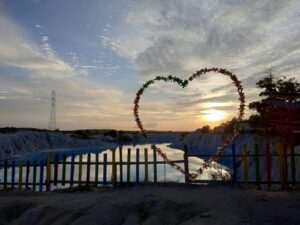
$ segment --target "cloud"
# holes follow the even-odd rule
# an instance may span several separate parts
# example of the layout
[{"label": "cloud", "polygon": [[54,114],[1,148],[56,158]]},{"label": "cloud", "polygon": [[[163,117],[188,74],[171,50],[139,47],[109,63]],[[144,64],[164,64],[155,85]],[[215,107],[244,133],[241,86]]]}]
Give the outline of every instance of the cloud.
[{"label": "cloud", "polygon": [[[130,1],[125,25],[127,33],[111,38],[119,44],[115,50],[133,59],[139,69],[139,73],[142,77],[149,76],[153,77],[158,74],[175,74],[185,78],[199,68],[217,66],[227,68],[236,73],[246,87],[246,92],[255,86],[255,82],[264,75],[262,71],[271,66],[280,72],[293,75],[299,71],[299,38],[300,33],[298,27],[300,23],[298,14],[300,6],[299,1],[258,1],[254,4],[248,1],[215,1],[211,2],[187,1],[169,1],[145,2]],[[232,84],[226,84],[223,88],[228,88]],[[203,88],[209,90],[210,86]]]},{"label": "cloud", "polygon": [[140,70],[140,75],[148,75],[168,73],[184,76],[200,68],[214,66],[225,67],[235,72],[241,77],[254,76],[259,72],[270,66],[279,67],[284,67],[286,72],[295,68],[299,71],[297,60],[299,61],[299,38],[300,32],[298,28],[300,23],[299,13],[300,5],[299,1],[293,0],[281,1],[261,0],[254,3],[249,1],[225,1],[220,0],[201,2],[195,0],[181,1],[168,1],[146,2],[131,1],[131,9],[126,18],[128,29],[135,31],[130,40],[125,37],[119,39],[123,49],[127,41],[139,43],[141,36],[144,40],[144,45],[132,45],[130,52],[136,52],[136,56],[132,55]]},{"label": "cloud", "polygon": [[[140,79],[145,80],[160,75],[166,75],[171,74],[186,78],[192,73],[203,67],[223,67],[235,73],[242,82],[248,103],[258,98],[258,91],[255,87],[255,83],[266,75],[265,70],[271,67],[282,75],[295,76],[300,72],[300,45],[299,36],[300,16],[299,18],[300,2],[296,0],[278,1],[269,0],[249,1],[224,1],[220,0],[208,1],[200,1],[194,0],[180,1],[163,0],[159,1],[128,1],[129,10],[125,19],[126,33],[111,39],[118,40],[119,45],[118,52],[127,52],[127,57],[131,57],[139,69]],[[174,108],[180,104],[190,108],[209,102],[217,101],[238,103],[235,88],[228,78],[222,79],[223,75],[207,74],[196,81],[192,85],[200,89],[203,95],[192,98],[173,98]],[[152,92],[166,92],[172,89],[159,85],[157,90],[153,87]]]},{"label": "cloud", "polygon": [[71,66],[58,57],[53,49],[49,43],[49,39],[46,35],[41,38],[42,44],[41,46],[35,44],[30,41],[26,32],[13,21],[9,18],[4,15],[5,14],[0,14],[0,28],[2,32],[0,39],[0,61],[1,63],[9,66],[16,67],[33,71],[35,75],[48,76],[56,76],[57,78],[67,76],[72,76],[76,74]]},{"label": "cloud", "polygon": [[[69,54],[73,60],[72,64],[67,63],[57,55],[51,44],[51,39],[43,33],[40,37],[40,43],[36,43],[32,42],[29,35],[17,24],[3,14],[0,14],[0,28],[3,32],[0,37],[0,61],[1,65],[0,74],[0,92],[1,110],[0,126],[31,126],[44,128],[47,127],[50,106],[49,101],[50,95],[52,90],[56,90],[57,96],[57,122],[59,127],[65,129],[92,128],[112,128],[116,127],[126,129],[132,118],[131,108],[128,108],[128,95],[114,87],[103,85],[86,78],[88,74],[88,69],[94,69],[93,65],[79,65],[78,55],[73,52]],[[37,29],[44,29],[38,26]]]},{"label": "cloud", "polygon": [[42,29],[44,27],[42,25],[38,24],[36,24],[35,27],[39,29]]}]

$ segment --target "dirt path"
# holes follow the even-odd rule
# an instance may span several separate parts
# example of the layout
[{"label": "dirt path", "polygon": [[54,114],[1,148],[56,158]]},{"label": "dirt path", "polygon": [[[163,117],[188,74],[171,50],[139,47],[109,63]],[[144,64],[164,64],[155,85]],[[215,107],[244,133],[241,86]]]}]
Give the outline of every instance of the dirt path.
[{"label": "dirt path", "polygon": [[0,224],[53,225],[59,224],[86,225],[98,224],[105,225],[133,225],[137,224],[152,225],[172,225],[176,224],[185,225],[191,224],[220,225],[247,225],[251,224],[264,225],[300,225],[300,191],[288,192],[271,192],[267,193],[253,190],[245,190],[228,186],[210,187],[188,187],[184,185],[182,186],[147,186],[118,188],[96,191],[79,191],[71,193],[30,193],[0,192]]}]

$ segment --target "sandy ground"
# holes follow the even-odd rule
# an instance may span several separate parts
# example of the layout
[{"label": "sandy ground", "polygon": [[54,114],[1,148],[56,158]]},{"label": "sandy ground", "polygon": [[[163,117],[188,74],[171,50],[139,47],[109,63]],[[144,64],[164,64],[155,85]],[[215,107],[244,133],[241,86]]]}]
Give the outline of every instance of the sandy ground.
[{"label": "sandy ground", "polygon": [[54,192],[48,193],[34,193],[0,192],[0,224],[53,225],[61,224],[84,225],[102,224],[106,225],[133,225],[137,224],[150,225],[173,225],[177,224],[184,225],[192,224],[207,225],[247,225],[251,224],[264,225],[300,225],[300,191],[284,192],[265,192],[253,190],[249,190],[228,186],[189,186],[181,185],[151,186],[120,187],[90,191],[77,191],[69,193]]}]

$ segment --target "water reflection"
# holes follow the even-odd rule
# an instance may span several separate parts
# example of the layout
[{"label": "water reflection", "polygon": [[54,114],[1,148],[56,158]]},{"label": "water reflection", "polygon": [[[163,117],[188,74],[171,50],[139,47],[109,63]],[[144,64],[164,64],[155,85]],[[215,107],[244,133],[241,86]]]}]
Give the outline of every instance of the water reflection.
[{"label": "water reflection", "polygon": [[[82,161],[86,163],[88,154],[89,152],[91,155],[91,162],[96,162],[96,156],[98,155],[99,162],[103,161],[104,154],[107,154],[107,161],[112,162],[112,151],[108,149],[104,150],[99,148],[90,148],[88,149],[74,149],[60,150],[44,151],[36,153],[27,154],[16,160],[16,166],[20,160],[25,164],[27,160],[31,161],[35,160],[38,162],[46,159],[48,153],[50,152],[51,160],[54,160],[55,153],[59,153],[59,160],[62,161],[63,154],[67,154],[67,162],[71,162],[71,157],[73,153],[75,156],[75,162],[79,162],[79,155],[82,154]],[[119,162],[120,154],[122,154],[122,161],[127,162],[128,155],[127,155],[129,147],[131,149],[130,162],[136,162],[136,149],[140,149],[140,162],[144,162],[145,157],[143,149],[148,148],[148,162],[153,162],[153,151],[148,143],[147,145],[126,145],[122,146],[122,152],[118,148],[116,152],[116,162]],[[184,175],[179,172],[167,164],[157,164],[157,182],[178,182],[183,183],[185,180]],[[183,160],[183,151],[181,150],[168,147],[169,143],[156,145],[165,152],[170,160]],[[195,172],[204,162],[201,158],[190,157],[189,160],[189,166],[190,172]],[[142,163],[139,167],[139,181],[143,183],[145,176],[145,165]],[[130,170],[130,182],[136,182],[136,165],[131,165]],[[198,179],[205,180],[211,179],[210,172],[215,169],[204,170],[203,174],[199,175]],[[153,164],[148,164],[148,181],[150,182],[154,180]],[[95,181],[95,173],[96,169],[95,165],[90,165],[90,180],[91,182]],[[98,180],[103,181],[103,166],[99,164],[98,171]],[[83,184],[86,179],[87,169],[87,165],[82,165],[82,178]],[[71,164],[66,164],[66,181],[70,180]],[[110,181],[112,172],[111,165],[108,165],[107,170],[107,180]],[[123,165],[123,181],[126,181],[127,177],[127,165]],[[62,165],[58,165],[58,180],[62,180]],[[78,165],[75,165],[74,180],[78,181]],[[63,187],[60,183],[56,186],[52,185],[51,189],[66,187],[70,187],[67,182]],[[16,174],[14,180],[17,184],[19,177],[18,178],[19,171],[18,166],[15,169]],[[117,180],[120,180],[120,165],[117,165]],[[32,173],[32,168],[30,168],[29,183],[33,182]],[[8,182],[11,182],[11,167],[8,170]],[[24,181],[26,172],[26,168],[24,166],[22,170],[23,174],[23,183]],[[4,173],[3,168],[0,172],[0,177],[3,181]],[[161,157],[157,154],[157,161],[163,161]],[[40,172],[38,167],[37,172],[37,178],[40,178]],[[44,169],[43,175],[45,180],[46,174],[46,170]],[[183,168],[183,164],[179,165]],[[53,164],[51,169],[53,171]],[[53,177],[53,173],[52,171],[52,179]]]}]

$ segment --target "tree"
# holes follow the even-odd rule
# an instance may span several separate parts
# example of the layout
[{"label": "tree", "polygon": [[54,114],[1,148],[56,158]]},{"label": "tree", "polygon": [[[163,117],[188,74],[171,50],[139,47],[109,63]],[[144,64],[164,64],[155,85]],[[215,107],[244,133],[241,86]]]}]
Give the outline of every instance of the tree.
[{"label": "tree", "polygon": [[210,126],[208,125],[204,125],[206,126],[203,126],[201,130],[203,134],[204,133],[209,133],[210,129]]},{"label": "tree", "polygon": [[257,111],[258,115],[252,115],[249,121],[253,122],[257,125],[267,125],[272,117],[274,111],[281,109],[283,104],[290,105],[300,102],[300,83],[294,78],[287,79],[286,77],[276,78],[273,73],[270,68],[268,76],[262,79],[256,83],[256,86],[262,90],[258,96],[264,97],[260,101],[256,101],[249,104],[249,108]]}]

